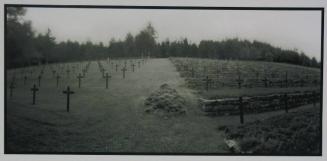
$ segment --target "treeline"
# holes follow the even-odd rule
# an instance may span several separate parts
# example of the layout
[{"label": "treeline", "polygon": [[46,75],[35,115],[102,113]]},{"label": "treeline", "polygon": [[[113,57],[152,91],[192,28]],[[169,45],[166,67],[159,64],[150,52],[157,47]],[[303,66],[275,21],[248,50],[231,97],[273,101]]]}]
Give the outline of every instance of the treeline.
[{"label": "treeline", "polygon": [[101,59],[110,57],[114,58],[127,57],[142,57],[146,56],[163,58],[168,57],[190,57],[207,58],[228,59],[251,60],[281,62],[307,66],[314,67],[321,67],[315,58],[310,58],[303,53],[295,50],[285,50],[280,48],[274,47],[269,44],[257,41],[252,42],[247,40],[231,39],[220,41],[206,40],[202,40],[199,44],[191,43],[186,38],[178,41],[170,41],[168,40],[161,42],[156,41],[157,36],[154,28],[150,23],[135,36],[129,33],[126,36],[123,40],[119,40],[111,39],[107,45],[101,43],[93,43],[89,41],[82,43],[75,41],[56,42],[54,35],[53,37],[49,28],[46,34],[36,34],[31,27],[31,22],[25,21],[22,18],[26,11],[24,8],[16,7],[7,7],[6,54],[6,64],[7,68],[12,68],[33,65],[43,63],[74,61]]}]

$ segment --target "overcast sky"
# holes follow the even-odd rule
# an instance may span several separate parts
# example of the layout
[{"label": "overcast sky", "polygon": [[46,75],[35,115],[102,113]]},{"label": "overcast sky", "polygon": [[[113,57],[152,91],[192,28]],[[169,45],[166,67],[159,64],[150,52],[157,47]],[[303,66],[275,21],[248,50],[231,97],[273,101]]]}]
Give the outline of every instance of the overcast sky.
[{"label": "overcast sky", "polygon": [[297,49],[304,52],[310,57],[315,56],[320,62],[321,11],[262,11],[208,10],[147,10],[139,9],[135,10],[129,9],[93,9],[51,8],[28,8],[24,20],[32,20],[32,25],[36,32],[46,33],[47,28],[50,28],[57,41],[64,41],[68,40],[84,42],[88,40],[95,42],[103,42],[106,46],[111,38],[120,39],[124,39],[127,33],[130,32],[135,35],[151,21],[157,32],[159,42],[166,39],[173,40],[177,40],[186,37],[192,42],[198,43],[201,40],[221,40],[227,38],[235,38],[264,41],[285,49]]}]

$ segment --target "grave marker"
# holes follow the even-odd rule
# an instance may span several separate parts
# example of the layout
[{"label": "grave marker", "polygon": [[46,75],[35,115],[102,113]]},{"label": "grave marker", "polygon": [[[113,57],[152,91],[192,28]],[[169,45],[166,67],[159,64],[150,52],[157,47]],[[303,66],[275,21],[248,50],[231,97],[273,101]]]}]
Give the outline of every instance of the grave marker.
[{"label": "grave marker", "polygon": [[83,77],[80,72],[78,76],[77,76],[79,84],[78,85],[79,89],[81,85],[81,80]]},{"label": "grave marker", "polygon": [[203,80],[206,82],[206,88],[207,92],[209,89],[209,85],[212,80],[208,78],[210,77],[206,76],[207,77]]},{"label": "grave marker", "polygon": [[287,89],[288,85],[288,72],[286,70],[285,75],[285,86]]},{"label": "grave marker", "polygon": [[35,84],[34,83],[33,88],[31,88],[31,90],[33,93],[33,97],[32,104],[35,105],[35,103],[36,91],[40,90],[38,88],[37,89]]},{"label": "grave marker", "polygon": [[132,72],[134,72],[134,69],[136,65],[134,63],[130,66],[132,66]]},{"label": "grave marker", "polygon": [[70,99],[70,95],[76,93],[72,91],[71,91],[69,86],[67,86],[67,89],[62,92],[67,95],[67,104],[66,109],[67,107],[67,112],[69,112]]},{"label": "grave marker", "polygon": [[264,82],[265,88],[269,87],[268,86],[268,81],[269,81],[266,76],[265,77],[262,81]]},{"label": "grave marker", "polygon": [[240,117],[240,123],[243,124],[244,122],[244,118],[243,105],[243,101],[242,97],[243,96],[239,97],[239,103]]},{"label": "grave marker", "polygon": [[38,85],[40,88],[42,76],[40,74],[38,77]]},{"label": "grave marker", "polygon": [[286,92],[284,95],[284,100],[285,112],[288,113],[288,97]]},{"label": "grave marker", "polygon": [[243,82],[243,80],[241,78],[240,74],[238,74],[238,80],[237,78],[238,86],[239,90],[240,89]]},{"label": "grave marker", "polygon": [[122,69],[123,73],[123,78],[125,78],[125,73],[127,70],[128,69],[124,66]]},{"label": "grave marker", "polygon": [[105,75],[106,81],[106,89],[108,89],[108,79],[112,77],[108,75],[110,74],[106,73],[106,77]]}]

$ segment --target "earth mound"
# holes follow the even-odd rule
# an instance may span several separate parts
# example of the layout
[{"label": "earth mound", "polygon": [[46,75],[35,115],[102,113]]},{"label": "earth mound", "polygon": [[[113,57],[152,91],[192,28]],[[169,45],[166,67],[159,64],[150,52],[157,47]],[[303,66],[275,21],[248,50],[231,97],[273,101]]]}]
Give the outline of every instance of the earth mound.
[{"label": "earth mound", "polygon": [[184,98],[180,96],[176,90],[172,88],[167,84],[162,84],[159,89],[151,94],[145,101],[145,105],[149,107],[144,111],[147,113],[153,113],[161,115],[173,115],[184,114],[186,113],[185,106],[185,102]]}]

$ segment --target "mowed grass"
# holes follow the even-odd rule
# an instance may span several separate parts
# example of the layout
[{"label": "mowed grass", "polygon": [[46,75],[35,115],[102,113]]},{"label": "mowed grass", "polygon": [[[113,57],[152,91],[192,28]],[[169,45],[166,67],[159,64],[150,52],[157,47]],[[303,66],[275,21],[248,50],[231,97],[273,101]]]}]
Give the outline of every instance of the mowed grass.
[{"label": "mowed grass", "polygon": [[[268,95],[274,93],[286,93],[310,91],[316,91],[320,90],[320,69],[295,65],[280,63],[257,61],[222,60],[212,59],[184,58],[172,58],[170,59],[179,70],[180,75],[186,80],[187,86],[197,91],[199,95],[205,98],[212,99],[216,98],[233,97],[245,96]],[[210,80],[208,91],[206,89],[207,83],[205,79],[207,75]],[[264,80],[266,79],[272,82],[272,84],[265,87]],[[238,78],[242,79],[241,88],[238,87]],[[288,87],[285,87],[286,73],[287,73]],[[282,87],[279,85],[281,80],[283,83]],[[300,84],[301,80],[303,80],[303,86]]]},{"label": "mowed grass", "polygon": [[[208,117],[202,113],[198,104],[198,92],[187,87],[184,80],[180,77],[173,64],[167,59],[151,59],[132,73],[129,61],[127,65],[128,69],[125,80],[122,78],[121,65],[117,73],[114,66],[103,61],[104,68],[109,72],[112,77],[109,81],[109,89],[105,89],[105,82],[96,62],[91,62],[89,70],[82,82],[82,86],[79,90],[77,76],[79,72],[76,72],[68,78],[63,73],[59,88],[56,87],[56,81],[49,69],[45,69],[44,76],[42,80],[40,90],[37,94],[36,105],[32,105],[32,94],[30,90],[33,84],[37,84],[35,73],[32,81],[28,79],[27,85],[23,85],[23,76],[17,71],[17,83],[13,94],[13,98],[9,99],[9,91],[7,87],[6,140],[6,150],[10,153],[35,152],[100,152],[147,153],[229,153],[224,141],[223,132],[218,131],[217,127],[221,125],[239,125],[239,116]],[[177,90],[186,101],[186,115],[167,118],[145,113],[144,100],[165,82]],[[275,115],[283,115],[283,110],[261,114],[251,115],[245,115],[245,122],[250,122],[271,117]],[[66,96],[62,92],[69,84],[74,93],[71,97],[70,112],[66,113]],[[13,71],[8,71],[7,86],[9,85]],[[121,64],[125,61],[114,60],[112,62]]]},{"label": "mowed grass", "polygon": [[[30,89],[33,83],[29,80],[27,85],[23,86],[21,78],[17,80],[17,86],[14,91],[12,99],[7,98],[7,150],[12,153],[27,152],[141,152],[188,153],[221,152],[225,151],[221,136],[215,129],[215,120],[202,115],[197,107],[197,102],[191,91],[184,87],[184,83],[168,59],[155,59],[149,61],[134,73],[130,69],[126,74],[126,78],[122,80],[122,71],[117,72],[108,64],[103,63],[106,69],[110,71],[112,78],[109,82],[109,89],[105,89],[105,81],[101,76],[96,62],[92,62],[89,70],[82,82],[82,88],[78,89],[76,76],[62,79],[58,89],[55,85],[55,81],[50,71],[45,70],[45,75],[42,80],[40,90],[37,94],[37,105],[32,105],[32,95]],[[145,114],[144,100],[164,82],[177,89],[187,100],[187,116],[166,118]],[[75,93],[71,96],[70,113],[66,113],[66,97],[62,92],[68,84]]]}]

